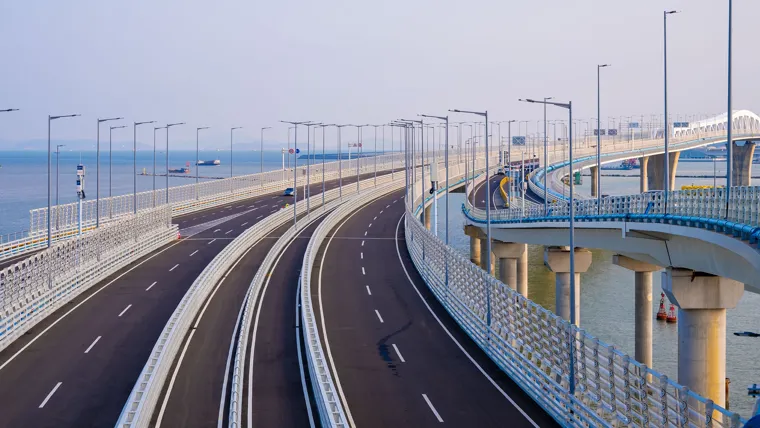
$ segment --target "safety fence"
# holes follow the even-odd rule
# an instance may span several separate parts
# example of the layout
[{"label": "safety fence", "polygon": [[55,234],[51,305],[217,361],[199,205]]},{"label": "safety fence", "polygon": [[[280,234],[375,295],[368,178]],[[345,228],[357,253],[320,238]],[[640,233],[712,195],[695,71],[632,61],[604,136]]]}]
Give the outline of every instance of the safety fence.
[{"label": "safety fence", "polygon": [[563,426],[648,426],[739,427],[744,421],[738,415],[713,404],[711,400],[701,397],[589,334],[584,330],[572,325],[518,293],[475,265],[454,249],[446,245],[422,226],[408,210],[405,220],[406,243],[414,263],[428,287],[460,326],[486,354],[550,415]]},{"label": "safety fence", "polygon": [[177,226],[171,224],[171,210],[167,207],[160,207],[126,217],[121,221],[106,225],[94,232],[56,243],[51,247],[0,271],[0,351],[58,308],[75,298],[95,284],[137,259],[177,238]]},{"label": "safety fence", "polygon": [[[275,213],[248,229],[220,252],[196,279],[183,297],[161,333],[121,413],[117,426],[124,427],[148,427],[173,363],[176,359],[188,330],[217,283],[249,248],[281,225],[293,218],[293,210],[285,209]],[[270,250],[247,291],[240,332],[238,336],[231,383],[232,391],[229,410],[231,426],[240,426],[240,411],[243,383],[244,360],[251,321],[251,312],[264,280],[277,255],[297,232],[292,226]],[[326,209],[331,209],[346,200],[357,191],[355,182],[343,185],[341,198],[341,189],[331,189],[325,193]],[[375,194],[374,179],[370,178],[360,181],[360,188],[368,195]],[[310,196],[309,203],[314,213],[322,212],[325,208],[317,209],[322,200],[322,194]],[[306,199],[296,203],[296,212],[301,215],[307,211]],[[378,186],[391,181],[391,175],[384,175],[377,178]],[[396,182],[403,181],[403,175],[395,176]],[[305,224],[306,220],[300,220],[298,225]]]}]

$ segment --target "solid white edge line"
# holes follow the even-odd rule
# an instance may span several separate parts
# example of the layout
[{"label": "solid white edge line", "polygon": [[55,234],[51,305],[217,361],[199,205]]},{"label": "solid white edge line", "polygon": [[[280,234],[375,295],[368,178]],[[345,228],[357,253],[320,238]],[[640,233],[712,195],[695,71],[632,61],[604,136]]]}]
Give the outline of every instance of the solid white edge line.
[{"label": "solid white edge line", "polygon": [[180,264],[176,264],[170,269],[169,270],[170,272],[177,268],[179,265]]},{"label": "solid white edge line", "polygon": [[131,308],[132,304],[129,304],[125,309],[120,312],[122,313],[119,313],[118,317],[121,317],[125,312],[126,314],[127,310]]},{"label": "solid white edge line", "polygon": [[372,296],[370,295],[372,295],[369,285],[366,285],[366,287],[368,295]]},{"label": "solid white edge line", "polygon": [[157,281],[155,281],[148,287],[147,287],[145,291],[149,291],[151,288],[157,284]]},{"label": "solid white edge line", "polygon": [[[302,355],[301,343],[300,310],[300,299],[296,297],[296,339],[298,358],[301,381],[306,406],[310,424],[310,428],[315,428],[316,426],[311,407],[311,403],[309,399],[308,388],[306,383],[305,368]],[[300,275],[299,277],[298,287],[296,296],[301,295],[301,286]]]},{"label": "solid white edge line", "polygon": [[439,422],[442,423],[444,422],[437,410],[435,408],[430,400],[427,395],[423,393],[424,394],[421,394],[423,398]]},{"label": "solid white edge line", "polygon": [[378,320],[379,318],[380,323],[384,323],[384,321],[379,312],[376,308],[375,310],[375,314],[376,313]]},{"label": "solid white edge line", "polygon": [[[175,369],[174,373],[173,373],[168,386],[167,392],[159,412],[156,423],[155,428],[159,428],[161,425],[163,416],[165,412],[166,406],[168,402],[168,397],[170,396],[170,392],[173,387],[174,383],[176,379],[178,370]],[[178,360],[177,366],[181,365],[183,359],[185,355],[191,339],[195,332],[194,328],[190,333],[189,337],[184,346]]]},{"label": "solid white edge line", "polygon": [[485,371],[464,348],[445,326],[426,301],[411,278],[402,260],[399,247],[399,229],[401,224],[404,220],[404,214],[402,214],[396,228],[396,246],[398,259],[402,267],[409,282],[427,309],[450,338],[472,363],[505,398],[532,424],[536,428],[540,428],[524,410],[518,406],[514,400],[497,384],[495,380],[488,375]]},{"label": "solid white edge line", "polygon": [[62,382],[58,382],[49,393],[42,402],[39,406],[38,408],[42,408],[45,406],[48,401],[62,384]]},{"label": "solid white edge line", "polygon": [[84,352],[85,354],[89,353],[89,352],[101,338],[103,336],[98,336]]},{"label": "solid white edge line", "polygon": [[393,347],[401,362],[404,363],[406,362],[399,350],[396,344],[395,343],[391,345]]}]

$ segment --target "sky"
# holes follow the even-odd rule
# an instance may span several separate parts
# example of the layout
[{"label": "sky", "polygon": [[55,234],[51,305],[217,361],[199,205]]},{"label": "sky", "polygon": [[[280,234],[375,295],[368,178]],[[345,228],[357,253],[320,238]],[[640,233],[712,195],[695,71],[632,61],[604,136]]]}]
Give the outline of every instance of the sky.
[{"label": "sky", "polygon": [[[129,126],[134,121],[187,122],[171,130],[172,148],[194,148],[197,126],[211,127],[200,134],[204,147],[228,147],[230,127],[243,126],[235,135],[237,146],[258,147],[261,127],[269,126],[264,139],[269,147],[285,145],[288,127],[279,120],[382,124],[397,118],[414,118],[419,113],[445,116],[448,109],[488,110],[490,120],[541,120],[542,107],[518,102],[518,98],[554,97],[559,101],[573,101],[575,118],[596,117],[596,64],[613,64],[602,71],[602,117],[663,114],[663,9],[682,11],[668,18],[669,111],[673,114],[702,114],[726,112],[727,74],[728,0],[596,0],[486,1],[420,0],[352,1],[134,0],[127,2],[37,0],[0,2],[0,109],[19,108],[20,112],[0,113],[0,150],[26,142],[42,143],[47,135],[47,116],[80,113],[81,117],[54,121],[54,140],[95,142],[97,117],[123,116]],[[756,17],[760,16],[760,1],[734,0],[734,108],[760,112],[760,58],[757,54]],[[114,130],[114,141],[132,141],[132,129]],[[153,139],[149,124],[137,133],[142,145]],[[566,118],[566,111],[549,107],[549,119]],[[471,121],[478,118],[452,113],[451,121]],[[327,145],[335,147],[335,129],[327,131]],[[342,142],[355,138],[355,132],[346,131]],[[364,139],[372,139],[373,130],[364,130]],[[108,124],[102,124],[101,137],[108,134]]]}]

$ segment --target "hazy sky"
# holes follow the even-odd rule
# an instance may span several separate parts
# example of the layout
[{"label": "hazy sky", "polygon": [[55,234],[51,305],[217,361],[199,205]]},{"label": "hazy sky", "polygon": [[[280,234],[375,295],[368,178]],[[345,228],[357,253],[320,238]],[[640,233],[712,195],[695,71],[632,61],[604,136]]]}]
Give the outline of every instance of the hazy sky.
[{"label": "hazy sky", "polygon": [[[576,118],[596,116],[596,64],[611,63],[613,67],[602,70],[602,116],[662,114],[662,11],[667,8],[684,12],[669,18],[669,90],[671,113],[718,113],[726,111],[727,0],[616,0],[466,1],[440,0],[332,1],[135,0],[124,2],[73,0],[0,1],[0,108],[21,108],[20,112],[0,114],[0,144],[46,138],[46,115],[81,113],[83,117],[55,122],[54,139],[95,140],[96,117],[124,116],[130,125],[133,120],[184,121],[189,125],[172,129],[172,147],[194,145],[196,126],[212,126],[201,136],[204,146],[227,145],[230,126],[244,126],[237,136],[239,142],[258,142],[260,126],[273,126],[265,141],[286,141],[287,127],[278,120],[308,120],[345,123],[380,123],[421,113],[442,115],[450,108],[488,110],[493,120],[535,120],[541,118],[541,107],[517,102],[517,98],[553,96],[562,101],[573,100]],[[734,0],[734,108],[760,111],[760,57],[757,52],[756,18],[760,15],[759,0]],[[143,143],[153,139],[147,126],[141,132]],[[564,111],[550,110],[550,118],[566,117]],[[119,139],[131,141],[131,129],[122,133]],[[451,120],[473,120],[469,116],[454,115]]]}]

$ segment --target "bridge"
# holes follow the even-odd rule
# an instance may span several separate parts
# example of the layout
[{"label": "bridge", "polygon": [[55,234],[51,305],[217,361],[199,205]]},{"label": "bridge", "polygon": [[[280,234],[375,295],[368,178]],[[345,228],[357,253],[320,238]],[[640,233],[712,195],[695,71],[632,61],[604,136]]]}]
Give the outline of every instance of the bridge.
[{"label": "bridge", "polygon": [[[637,341],[634,359],[580,328],[579,310],[570,324],[567,233],[568,203],[540,187],[542,174],[563,169],[561,158],[529,175],[529,189],[537,195],[550,194],[551,207],[497,208],[481,184],[488,180],[498,188],[499,155],[493,151],[446,163],[440,152],[421,148],[413,127],[407,128],[404,153],[317,165],[296,175],[299,199],[280,196],[294,171],[277,171],[172,188],[166,194],[146,193],[101,200],[101,207],[84,206],[80,228],[78,207],[70,205],[32,211],[30,233],[7,252],[0,278],[4,309],[0,317],[0,398],[5,404],[0,425],[231,426],[425,426],[443,423],[468,426],[592,426],[740,426],[746,419],[724,408],[713,384],[720,375],[720,322],[725,357],[725,312],[746,290],[757,293],[758,203],[754,187],[736,187],[726,213],[722,189],[673,192],[666,210],[661,193],[578,201],[577,284],[590,256],[584,248],[608,248],[618,252],[617,262],[637,272]],[[679,383],[653,370],[651,362],[651,317],[640,300],[651,294],[651,272],[666,268],[669,294],[690,326],[717,325],[715,336],[689,347],[693,361],[679,361]],[[471,238],[469,259],[430,231],[430,211],[438,199],[463,186],[468,195],[463,209]],[[526,244],[545,244],[547,265],[556,272],[558,302],[556,315],[527,299]],[[605,163],[618,156],[657,156],[654,139],[635,148],[605,147]],[[687,136],[672,151],[721,141],[717,129],[708,137]],[[485,254],[485,209],[491,209],[493,255]],[[438,190],[429,194],[431,168],[437,170]],[[49,249],[45,231],[48,217],[55,220]],[[697,359],[704,358],[714,373],[698,372]],[[526,148],[512,147],[512,157]],[[741,137],[754,141],[755,132]]]}]

